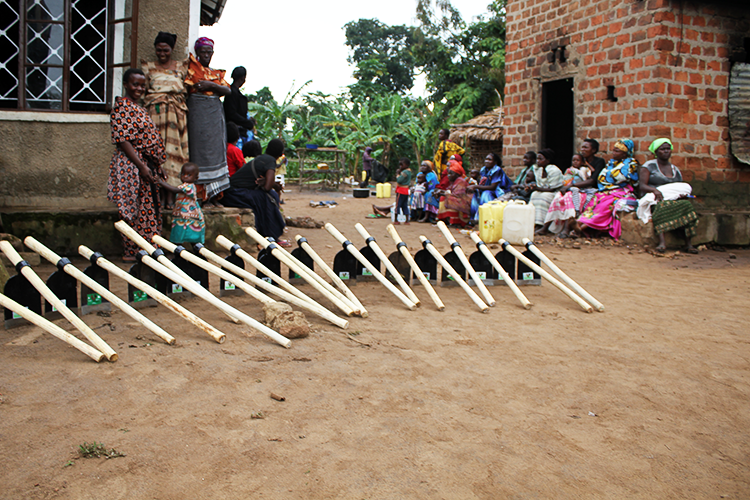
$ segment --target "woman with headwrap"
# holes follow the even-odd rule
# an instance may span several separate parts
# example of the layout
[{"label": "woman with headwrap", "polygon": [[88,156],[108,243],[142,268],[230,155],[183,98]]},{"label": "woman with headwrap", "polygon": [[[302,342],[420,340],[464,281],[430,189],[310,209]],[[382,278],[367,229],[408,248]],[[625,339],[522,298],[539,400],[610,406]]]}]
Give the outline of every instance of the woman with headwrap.
[{"label": "woman with headwrap", "polygon": [[[225,191],[223,201],[226,206],[252,209],[254,213],[256,229],[261,235],[278,239],[283,233],[285,222],[279,206],[280,202],[278,191],[281,187],[275,180],[276,161],[284,154],[284,142],[280,139],[272,139],[267,145],[265,153],[254,158],[233,175],[230,181],[231,187]],[[279,241],[281,246],[288,246],[289,242]]]},{"label": "woman with headwrap", "polygon": [[229,178],[226,157],[226,126],[224,112],[220,97],[229,95],[231,91],[229,85],[224,79],[225,71],[211,69],[209,65],[213,55],[214,41],[202,36],[194,44],[195,55],[190,54],[188,73],[185,83],[188,89],[188,128],[190,144],[190,161],[198,165],[200,171],[197,185],[199,197],[205,201],[207,206],[218,205],[214,199],[223,191],[229,187]]},{"label": "woman with headwrap", "polygon": [[434,171],[434,167],[432,162],[428,160],[422,160],[419,171],[425,174],[426,184],[425,196],[424,216],[417,222],[433,222],[438,213],[439,205],[439,199],[434,193],[439,183],[438,178]]},{"label": "woman with headwrap", "polygon": [[440,206],[437,218],[454,227],[465,227],[469,221],[471,209],[471,202],[473,195],[468,189],[469,184],[463,173],[463,170],[457,162],[452,161],[449,167],[446,177],[448,181],[447,189],[434,189],[434,196],[440,196]]},{"label": "woman with headwrap", "polygon": [[580,232],[589,228],[600,231],[607,231],[615,240],[619,239],[622,231],[620,222],[616,214],[616,201],[621,200],[635,200],[633,185],[638,184],[639,174],[639,163],[633,158],[634,150],[633,140],[621,139],[614,144],[612,158],[598,175],[597,182],[598,191],[587,204],[583,212],[574,224],[570,236],[575,237]]},{"label": "woman with headwrap", "polygon": [[510,189],[513,184],[512,180],[506,175],[502,167],[502,159],[495,153],[489,153],[485,159],[485,165],[479,170],[479,180],[477,185],[469,187],[469,190],[474,193],[471,204],[471,215],[472,221],[478,221],[478,210],[480,206],[501,196]]},{"label": "woman with headwrap", "polygon": [[236,124],[239,130],[240,138],[237,147],[241,149],[244,143],[248,142],[254,138],[254,131],[256,124],[255,120],[249,116],[248,109],[248,100],[246,96],[242,94],[240,90],[246,81],[247,72],[246,68],[242,66],[238,66],[231,72],[232,83],[230,87],[230,94],[224,98],[223,104],[226,121]]},{"label": "woman with headwrap", "polygon": [[[165,32],[159,32],[154,42],[156,62],[140,61],[147,81],[147,90],[144,100],[144,106],[149,113],[163,140],[166,151],[167,158],[163,168],[167,176],[167,183],[174,185],[181,185],[180,174],[182,165],[189,161],[186,94],[184,82],[187,72],[187,62],[173,60],[171,56],[177,39],[177,35]],[[162,190],[162,198],[166,203],[167,208],[172,207],[173,195]]]},{"label": "woman with headwrap", "polygon": [[639,202],[638,215],[645,223],[652,216],[655,231],[659,238],[659,244],[655,250],[662,253],[666,250],[665,232],[683,228],[686,242],[686,251],[697,255],[698,251],[692,244],[691,239],[696,233],[698,217],[688,196],[692,193],[690,185],[684,182],[680,170],[670,161],[673,147],[671,141],[666,138],[658,138],[650,145],[649,150],[656,158],[645,163],[640,170],[640,192],[644,195]]},{"label": "woman with headwrap", "polygon": [[464,149],[455,143],[449,140],[450,131],[447,129],[442,129],[439,131],[438,140],[439,140],[436,152],[434,156],[434,165],[435,171],[441,181],[444,179],[448,165],[451,156],[456,154],[461,155],[465,153]]}]

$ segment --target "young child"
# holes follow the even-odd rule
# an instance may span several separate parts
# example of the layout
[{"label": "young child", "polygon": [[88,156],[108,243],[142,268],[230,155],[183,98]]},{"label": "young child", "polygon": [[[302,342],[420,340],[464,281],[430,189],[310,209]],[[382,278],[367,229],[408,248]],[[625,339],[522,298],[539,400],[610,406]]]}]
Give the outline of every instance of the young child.
[{"label": "young child", "polygon": [[188,162],[182,166],[180,178],[183,183],[177,188],[160,179],[160,185],[166,190],[176,194],[176,199],[173,211],[172,229],[170,235],[170,241],[177,244],[186,243],[205,243],[205,220],[198,201],[195,183],[198,179],[199,167],[193,163]]},{"label": "young child", "polygon": [[468,181],[469,185],[477,185],[479,184],[480,174],[480,170],[478,169],[472,169],[470,172]]},{"label": "young child", "polygon": [[418,220],[422,218],[425,205],[425,195],[427,187],[425,174],[422,172],[418,172],[416,179],[415,184],[411,189],[412,192],[410,208],[414,214],[413,219]]},{"label": "young child", "polygon": [[580,182],[584,181],[590,177],[591,173],[590,169],[585,164],[583,156],[579,154],[573,154],[571,161],[572,166],[566,170],[563,179],[563,186],[569,186],[576,182]]},{"label": "young child", "polygon": [[227,164],[230,178],[245,164],[243,153],[236,145],[240,137],[239,130],[236,124],[232,122],[227,122]]},{"label": "young child", "polygon": [[409,224],[409,220],[410,216],[408,204],[410,187],[411,181],[410,160],[404,157],[399,160],[399,166],[397,172],[397,178],[395,219],[394,224],[400,224],[398,220],[399,212],[404,214],[405,218],[405,224]]}]

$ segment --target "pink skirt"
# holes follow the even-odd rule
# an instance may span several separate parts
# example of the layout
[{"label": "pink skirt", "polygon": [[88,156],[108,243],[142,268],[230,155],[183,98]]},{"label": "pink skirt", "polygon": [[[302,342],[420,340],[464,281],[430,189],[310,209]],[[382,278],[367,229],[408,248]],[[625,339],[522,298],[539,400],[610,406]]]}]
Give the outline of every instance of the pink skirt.
[{"label": "pink skirt", "polygon": [[596,230],[603,231],[607,231],[616,241],[621,235],[622,230],[621,224],[615,213],[615,202],[620,199],[625,198],[630,198],[635,199],[631,185],[605,192],[599,192],[594,195],[585,207],[584,211],[578,219],[578,222]]}]

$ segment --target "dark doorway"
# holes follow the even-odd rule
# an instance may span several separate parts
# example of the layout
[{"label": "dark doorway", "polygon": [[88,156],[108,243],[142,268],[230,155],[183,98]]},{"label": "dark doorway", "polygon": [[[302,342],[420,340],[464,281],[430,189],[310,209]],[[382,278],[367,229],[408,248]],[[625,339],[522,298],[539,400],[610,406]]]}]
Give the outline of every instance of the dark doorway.
[{"label": "dark doorway", "polygon": [[552,148],[555,152],[554,163],[564,172],[570,165],[570,160],[575,150],[574,145],[574,107],[573,78],[566,79],[543,83],[542,88],[542,139],[541,143],[543,148]]}]

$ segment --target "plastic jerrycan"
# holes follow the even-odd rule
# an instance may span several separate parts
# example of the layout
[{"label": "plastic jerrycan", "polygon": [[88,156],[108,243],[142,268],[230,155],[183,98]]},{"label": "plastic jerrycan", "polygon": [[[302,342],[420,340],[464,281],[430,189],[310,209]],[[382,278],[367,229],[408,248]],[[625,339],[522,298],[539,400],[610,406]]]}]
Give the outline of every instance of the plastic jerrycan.
[{"label": "plastic jerrycan", "polygon": [[390,183],[378,183],[376,186],[376,194],[377,198],[390,198],[391,194],[391,187]]},{"label": "plastic jerrycan", "polygon": [[479,221],[479,234],[481,239],[486,243],[492,243],[497,242],[502,238],[504,210],[509,202],[491,201],[480,206],[478,215]]},{"label": "plastic jerrycan", "polygon": [[533,242],[534,236],[534,230],[535,208],[532,204],[526,204],[522,201],[518,200],[513,200],[506,205],[503,214],[502,236],[505,240],[514,245],[523,244],[523,238],[527,238]]}]

